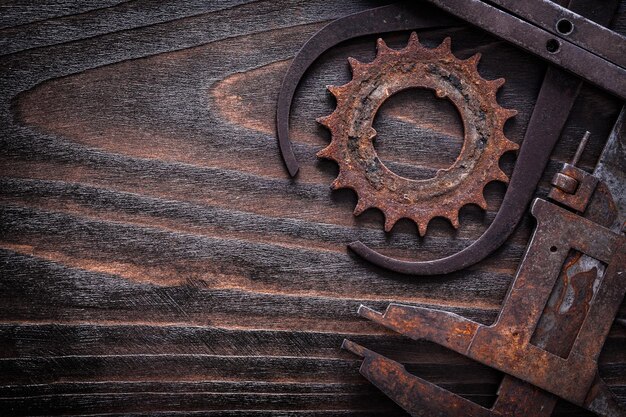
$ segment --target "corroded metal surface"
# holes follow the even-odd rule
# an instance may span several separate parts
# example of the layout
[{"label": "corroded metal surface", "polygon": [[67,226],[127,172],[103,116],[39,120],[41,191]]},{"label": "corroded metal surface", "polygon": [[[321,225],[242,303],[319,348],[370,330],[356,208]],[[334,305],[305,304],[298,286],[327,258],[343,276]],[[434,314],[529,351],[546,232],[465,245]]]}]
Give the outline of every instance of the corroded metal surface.
[{"label": "corroded metal surface", "polygon": [[[551,29],[546,29],[545,22],[538,16],[534,16],[536,21],[524,21],[476,0],[470,1],[472,7],[459,7],[460,2],[452,3],[430,0],[454,14],[458,14],[472,23],[552,62],[555,66],[549,67],[532,114],[510,183],[498,214],[485,233],[471,245],[456,254],[436,260],[415,262],[403,261],[385,256],[359,241],[349,244],[350,249],[366,260],[381,267],[402,273],[416,275],[438,275],[460,270],[479,262],[503,244],[517,226],[530,201],[553,148],[557,141],[582,84],[581,80],[557,67],[565,68],[592,82],[598,82],[598,74],[614,71],[616,66],[608,61],[595,59],[602,56],[588,50],[575,35],[571,44],[568,38],[569,34],[559,32],[559,39],[552,39]],[[323,45],[333,46],[340,41],[357,36],[386,21],[377,19],[377,10],[384,16],[397,6],[392,5],[364,13],[339,19],[317,33],[297,55],[282,85],[278,103],[277,118],[278,137],[283,158],[292,177],[297,172],[298,164],[291,148],[288,136],[288,119],[291,99],[298,83],[306,68],[324,50]],[[579,28],[589,28],[594,35],[604,33],[594,22],[600,25],[608,25],[617,7],[617,0],[606,1],[601,8],[595,7],[586,0],[570,0],[569,7],[572,12],[593,16],[594,23],[579,15],[569,14],[565,16]],[[403,11],[388,20],[390,27],[407,24],[410,20]],[[601,80],[609,90],[617,84],[623,89],[624,79],[620,76]],[[430,9],[418,1],[411,5],[415,14],[430,13]],[[545,54],[549,42],[559,47]],[[610,44],[602,35],[598,35],[600,44]],[[421,28],[428,23],[428,19],[418,19]],[[599,65],[590,65],[587,57],[597,61]],[[435,14],[434,25],[441,15]]]},{"label": "corroded metal surface", "polygon": [[[465,268],[483,259],[503,244],[518,224],[530,201],[547,163],[551,152],[559,137],[569,115],[570,110],[578,94],[582,81],[560,69],[549,66],[532,113],[509,185],[500,209],[492,223],[482,236],[464,249],[448,257],[427,261],[416,262],[400,260],[383,255],[359,241],[351,243],[349,247],[357,254],[375,265],[401,273],[416,275],[435,275],[448,273]],[[585,0],[571,0],[569,6],[571,10],[578,13],[591,14],[589,9],[593,8],[594,20],[599,24],[609,24],[617,6],[617,1],[608,2],[601,8],[594,7]]]},{"label": "corroded metal surface", "polygon": [[[507,120],[518,113],[514,110],[504,109],[496,102],[496,93],[504,82],[503,78],[487,82],[479,74],[476,68],[481,55],[477,54],[466,60],[457,59],[450,51],[450,39],[446,38],[439,47],[431,49],[421,46],[414,31],[406,47],[401,50],[390,49],[382,40],[378,39],[376,59],[370,63],[362,63],[354,59],[349,59],[353,74],[352,81],[340,87],[328,86],[337,101],[337,108],[331,115],[317,120],[331,131],[332,137],[330,145],[318,153],[319,157],[333,160],[339,164],[339,175],[332,185],[332,189],[349,188],[357,192],[359,200],[355,210],[355,216],[372,207],[380,209],[385,214],[385,230],[389,231],[400,218],[408,218],[417,223],[420,235],[424,235],[429,221],[435,217],[447,217],[455,228],[459,225],[458,212],[464,205],[472,203],[486,209],[483,187],[493,180],[508,182],[508,177],[500,169],[498,163],[503,153],[517,149],[518,145],[504,137],[503,127]],[[423,180],[412,180],[399,176],[388,169],[377,156],[373,143],[376,132],[372,126],[374,118],[380,106],[392,95],[409,88],[431,88],[439,98],[448,98],[457,108],[463,122],[465,138],[461,153],[451,167],[438,171],[434,178]]]},{"label": "corroded metal surface", "polygon": [[364,359],[360,368],[360,373],[374,385],[382,391],[413,416],[428,417],[549,417],[556,402],[556,397],[527,383],[511,377],[506,376],[500,386],[497,400],[493,407],[489,409],[448,391],[406,371],[403,365],[368,349],[349,340],[344,340],[342,348],[347,350]]},{"label": "corroded metal surface", "polygon": [[[625,270],[626,266],[626,239],[605,228],[541,200],[536,200],[532,212],[538,222],[537,232],[513,283],[497,322],[492,326],[479,328],[474,339],[467,350],[468,356],[529,382],[576,404],[583,405],[597,371],[596,361],[612,322],[626,290]],[[588,309],[570,350],[563,355],[556,355],[530,343],[538,322],[570,250],[575,250],[598,260],[607,266],[591,303],[584,308]],[[587,273],[593,280],[600,271],[594,267]]]},{"label": "corroded metal surface", "polygon": [[[361,315],[410,338],[432,341],[583,407],[593,410],[599,395],[607,396],[608,392],[601,382],[597,381],[597,359],[612,322],[615,316],[626,291],[626,239],[621,233],[617,233],[546,201],[537,198],[531,211],[538,221],[537,229],[496,322],[488,327],[452,313],[425,308],[391,304],[383,315],[365,307],[358,309]],[[563,278],[577,280],[580,294],[569,300],[558,295]],[[600,263],[602,269],[593,264],[588,268],[579,262],[579,255],[572,255],[572,250]],[[609,409],[602,415],[623,416],[621,410]],[[438,405],[446,410],[445,401]]]},{"label": "corroded metal surface", "polygon": [[[626,43],[626,38],[610,31],[600,29],[592,22],[570,11],[570,18],[586,30],[586,36],[595,38],[592,44],[581,42],[578,36],[569,37],[574,31],[545,30],[541,15],[556,14],[561,12],[548,6],[545,11],[537,7],[531,12],[524,7],[516,7],[511,3],[540,3],[536,1],[516,2],[501,0],[503,10],[484,1],[476,0],[427,0],[453,15],[479,27],[557,66],[565,69],[587,81],[600,87],[621,99],[626,99],[626,69],[622,66],[625,62],[623,57],[616,59],[620,65],[602,57],[608,55],[613,57],[619,54],[619,50],[623,50],[625,46],[613,47],[613,43]],[[509,5],[517,11],[506,10]],[[517,15],[518,10],[523,13]],[[608,52],[612,49],[618,51]]]},{"label": "corroded metal surface", "polygon": [[[547,389],[561,387],[559,394],[568,393],[576,397],[579,405],[601,416],[622,417],[626,414],[596,371],[596,360],[626,290],[624,277],[626,264],[623,202],[620,195],[616,204],[610,190],[620,192],[622,185],[618,178],[623,172],[626,107],[624,107],[611,133],[593,174],[612,184],[599,181],[590,194],[584,191],[582,201],[587,210],[581,215],[576,215],[543,200],[537,200],[535,204],[538,226],[496,324],[485,326],[448,312],[425,308],[390,305],[384,315],[362,306],[358,314],[415,339],[425,339],[442,345],[506,372],[498,391],[498,397],[493,407],[486,409],[439,388],[416,376],[406,374],[401,365],[348,341],[342,346],[365,359],[361,367],[362,374],[413,415],[430,415],[421,411],[434,409],[448,416],[485,415],[514,417],[531,416],[550,416],[559,397],[513,376],[512,374]],[[562,173],[571,171],[585,148],[587,133],[570,164],[563,164]],[[578,212],[578,200],[560,199],[556,201]],[[555,362],[564,369],[557,369],[548,362]],[[395,379],[388,382],[391,373]],[[585,172],[583,177],[593,177]]]},{"label": "corroded metal surface", "polygon": [[548,68],[524,137],[510,182],[499,211],[485,233],[466,248],[448,257],[426,261],[405,261],[386,256],[376,251],[359,241],[349,244],[350,249],[373,264],[401,273],[416,275],[436,275],[448,273],[465,268],[483,259],[503,244],[513,231],[525,212],[548,161],[549,156],[561,133],[577,95],[581,84],[579,80],[560,70],[553,68]]},{"label": "corroded metal surface", "polygon": [[[484,2],[473,0],[428,0],[454,15],[541,57],[556,66],[572,72],[586,80],[595,83],[621,97],[626,97],[626,85],[622,79],[625,71],[623,53],[626,48],[623,37],[601,26],[608,24],[614,4],[605,3],[594,11],[593,21],[576,13],[582,13],[570,4],[570,11],[549,1],[529,2],[516,2],[509,0],[497,0],[504,10],[500,10]],[[431,5],[418,1],[389,5],[337,19],[314,35],[297,54],[283,81],[277,104],[277,134],[283,160],[291,176],[295,176],[299,167],[289,139],[289,114],[294,92],[306,70],[324,51],[343,41],[368,34],[450,25],[458,22],[453,16],[433,12]],[[572,26],[570,30],[565,30],[557,25],[562,19]],[[604,11],[610,14],[606,20]],[[523,18],[515,17],[514,12]]]},{"label": "corroded metal surface", "polygon": [[[594,171],[594,176],[598,177],[606,187],[606,193],[614,197],[609,200],[614,203],[616,214],[611,225],[611,229],[624,231],[624,226],[626,226],[626,106],[624,106],[613,128],[602,154]],[[593,199],[588,210],[590,212],[598,210],[590,207],[594,203]]]},{"label": "corroded metal surface", "polygon": [[551,184],[559,190],[568,194],[573,194],[576,190],[578,186],[578,181],[575,179],[559,172],[554,175]]},{"label": "corroded metal surface", "polygon": [[[364,358],[360,371],[370,382],[386,394],[413,416],[436,417],[462,416],[467,417],[488,417],[492,414],[483,407],[413,375],[406,371],[404,366],[351,341],[344,340],[342,348]],[[448,405],[445,409],[439,406],[444,402]]]},{"label": "corroded metal surface", "polygon": [[[609,177],[599,176],[606,184],[581,170],[572,162],[554,177],[550,198],[585,216],[575,214],[544,200],[536,199],[532,210],[539,224],[495,324],[487,326],[444,311],[391,304],[383,315],[363,306],[358,313],[406,336],[432,341],[506,373],[492,408],[483,408],[407,372],[402,365],[347,340],[342,347],[364,358],[360,373],[414,416],[550,416],[558,396],[604,416],[625,416],[597,373],[597,359],[613,319],[626,291],[626,247],[621,214],[625,204],[614,204],[610,191],[623,188],[611,165]],[[354,214],[375,206],[385,214],[385,230],[390,230],[399,218],[411,218],[417,225],[421,235],[425,234],[429,220],[436,216],[446,217],[458,228],[458,210],[467,203],[481,204],[484,183],[502,179],[496,161],[509,149],[501,127],[510,116],[488,118],[488,114],[507,113],[495,101],[497,86],[489,88],[470,64],[477,56],[461,62],[450,53],[448,39],[438,49],[424,49],[413,34],[408,46],[400,51],[391,50],[380,40],[376,60],[368,64],[350,60],[354,79],[345,86],[328,88],[338,101],[335,113],[319,121],[332,131],[332,143],[318,155],[338,162],[341,171],[332,188],[352,188],[360,197]],[[625,40],[581,17],[545,3],[550,12],[544,17],[518,9],[525,22],[505,9],[517,7],[514,2],[496,1],[505,11],[476,0],[431,1],[440,7],[602,87],[621,97],[626,93],[620,55],[608,49],[606,39],[618,39],[621,49]],[[573,76],[551,66],[548,70],[529,124],[510,185],[498,215],[485,234],[471,246],[448,258],[424,262],[407,262],[385,257],[357,241],[349,247],[372,263],[399,272],[422,275],[452,272],[481,260],[505,241],[525,211],[582,83]],[[463,150],[454,165],[430,180],[414,181],[395,175],[379,160],[374,149],[372,121],[382,102],[398,91],[414,87],[429,88],[454,102],[462,117],[466,135]],[[593,18],[601,25],[609,22],[615,8],[614,1]],[[502,132],[500,145],[489,147],[486,132]],[[586,0],[571,0],[570,7],[579,12],[589,11]],[[587,35],[557,25],[563,21],[586,31]],[[491,151],[492,164],[481,165],[481,157]],[[611,163],[624,163],[611,152]],[[494,98],[490,104],[479,101],[484,97]]]},{"label": "corroded metal surface", "polygon": [[[553,184],[555,187],[550,190],[548,197],[553,200],[562,203],[579,212],[584,212],[591,197],[598,183],[598,178],[570,164],[565,164],[559,173],[557,173],[553,179]],[[575,181],[575,186],[570,193],[570,187],[561,187],[564,183],[564,177]]]},{"label": "corroded metal surface", "polygon": [[[556,1],[546,0],[523,1],[515,0],[490,0],[495,4],[516,15],[532,21],[543,29],[558,37],[563,37],[582,48],[592,51],[596,54],[621,67],[626,67],[626,43],[622,35],[587,19],[582,18],[579,11],[575,12],[561,6]],[[599,7],[595,3],[592,7]]]}]

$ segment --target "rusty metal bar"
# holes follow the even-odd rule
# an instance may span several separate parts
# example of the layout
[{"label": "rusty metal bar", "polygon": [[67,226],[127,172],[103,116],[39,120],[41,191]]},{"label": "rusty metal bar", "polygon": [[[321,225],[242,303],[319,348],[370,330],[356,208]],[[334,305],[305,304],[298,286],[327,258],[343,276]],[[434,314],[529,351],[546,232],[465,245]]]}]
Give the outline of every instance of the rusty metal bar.
[{"label": "rusty metal bar", "polygon": [[569,71],[598,86],[622,99],[626,99],[626,69],[615,64],[563,38],[556,37],[551,33],[533,24],[479,0],[427,0],[450,13],[493,34],[542,58],[553,64]]},{"label": "rusty metal bar", "polygon": [[[604,58],[621,67],[626,67],[626,41],[625,37],[576,13],[549,0],[520,1],[516,0],[487,0],[502,7],[507,11],[513,13],[551,33],[562,39],[568,40],[576,45]],[[604,7],[604,5],[596,5],[596,7]]]}]

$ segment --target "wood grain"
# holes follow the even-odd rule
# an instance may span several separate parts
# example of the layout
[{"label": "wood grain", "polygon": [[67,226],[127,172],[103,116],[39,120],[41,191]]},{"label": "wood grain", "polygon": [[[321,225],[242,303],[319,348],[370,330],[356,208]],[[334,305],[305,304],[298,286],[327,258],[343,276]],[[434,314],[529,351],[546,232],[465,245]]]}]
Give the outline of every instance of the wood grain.
[{"label": "wood grain", "polygon": [[[287,177],[275,141],[274,116],[277,92],[288,63],[305,40],[332,19],[384,3],[373,1],[338,2],[281,0],[264,1],[184,2],[139,0],[95,2],[55,1],[34,3],[23,1],[0,4],[0,259],[0,410],[2,415],[88,415],[327,416],[402,416],[406,414],[358,375],[359,360],[339,348],[344,336],[406,364],[409,371],[482,404],[492,404],[501,374],[430,343],[410,342],[356,316],[360,303],[381,309],[391,302],[439,307],[488,324],[495,318],[532,232],[533,220],[527,217],[509,241],[490,258],[467,270],[444,277],[415,278],[398,275],[369,266],[344,248],[357,238],[388,254],[409,259],[431,259],[459,251],[479,237],[494,217],[507,187],[496,182],[486,186],[487,212],[472,206],[462,208],[459,231],[440,218],[432,221],[426,238],[418,238],[415,225],[401,220],[389,235],[382,231],[382,215],[374,209],[354,218],[355,195],[350,191],[331,192],[328,186],[337,173],[337,166],[314,155],[329,142],[328,134],[314,120],[333,111],[334,104],[324,85],[348,82],[347,56],[371,61],[376,37],[358,38],[330,50],[309,70],[294,100],[291,132],[302,168],[296,181]],[[455,108],[426,91],[408,91],[387,101],[376,119],[376,147],[385,164],[402,175],[424,179],[455,161],[464,135]],[[431,47],[451,35],[453,52],[461,59],[481,51],[480,73],[485,79],[507,78],[497,98],[501,105],[520,111],[504,128],[508,138],[521,144],[546,65],[474,28],[457,27],[420,33],[421,42]],[[584,86],[537,193],[545,196],[548,180],[563,161],[570,159],[584,130],[593,132],[581,166],[593,168],[621,104],[594,87]],[[626,404],[626,330],[614,326],[601,356],[600,373],[620,400]],[[561,403],[555,416],[587,416],[570,404]],[[626,5],[622,3],[613,28],[626,33]],[[384,36],[393,48],[405,45],[407,32]],[[515,155],[504,155],[500,165],[510,174]]]}]

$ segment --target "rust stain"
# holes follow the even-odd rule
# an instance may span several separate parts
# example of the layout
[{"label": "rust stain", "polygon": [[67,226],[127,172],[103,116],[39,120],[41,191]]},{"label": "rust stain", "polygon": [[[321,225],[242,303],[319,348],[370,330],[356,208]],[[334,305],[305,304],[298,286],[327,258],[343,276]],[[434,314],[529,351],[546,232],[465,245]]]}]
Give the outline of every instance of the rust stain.
[{"label": "rust stain", "polygon": [[[456,229],[459,225],[458,212],[464,205],[475,204],[486,210],[487,204],[483,195],[483,188],[491,181],[508,182],[508,177],[499,167],[499,159],[506,152],[516,150],[519,146],[505,137],[503,130],[505,122],[515,115],[516,111],[500,107],[496,100],[496,92],[505,83],[503,79],[488,81],[482,78],[477,70],[479,53],[466,60],[457,59],[451,52],[449,37],[438,48],[430,49],[423,47],[413,32],[406,49],[392,50],[379,38],[377,56],[372,63],[362,63],[354,59],[349,59],[354,79],[342,86],[328,86],[329,90],[337,100],[337,109],[330,115],[317,120],[333,134],[331,144],[318,153],[318,157],[333,160],[339,164],[340,174],[332,184],[332,189],[347,188],[354,190],[359,199],[353,214],[358,215],[370,208],[378,208],[385,214],[385,231],[390,231],[399,219],[408,218],[417,224],[420,235],[425,235],[428,224],[434,217],[447,218]],[[465,140],[460,155],[451,167],[438,171],[434,178],[423,180],[413,180],[396,175],[381,162],[372,144],[377,131],[371,126],[379,108],[392,95],[403,90],[417,87],[432,89],[439,98],[449,98],[460,112],[465,133]]]}]

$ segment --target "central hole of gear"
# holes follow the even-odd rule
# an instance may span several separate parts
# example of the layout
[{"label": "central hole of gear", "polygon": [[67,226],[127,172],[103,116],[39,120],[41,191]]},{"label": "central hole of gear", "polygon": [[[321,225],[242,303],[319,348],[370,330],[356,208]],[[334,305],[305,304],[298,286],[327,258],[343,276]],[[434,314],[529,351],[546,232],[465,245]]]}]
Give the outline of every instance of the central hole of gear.
[{"label": "central hole of gear", "polygon": [[439,169],[445,169],[454,164],[462,149],[464,138],[464,132],[462,120],[455,106],[449,100],[436,97],[433,90],[421,88],[411,88],[394,94],[382,104],[372,125],[377,132],[374,144],[377,154],[386,167],[399,176],[415,180],[422,180],[433,178]]}]

